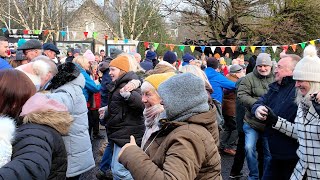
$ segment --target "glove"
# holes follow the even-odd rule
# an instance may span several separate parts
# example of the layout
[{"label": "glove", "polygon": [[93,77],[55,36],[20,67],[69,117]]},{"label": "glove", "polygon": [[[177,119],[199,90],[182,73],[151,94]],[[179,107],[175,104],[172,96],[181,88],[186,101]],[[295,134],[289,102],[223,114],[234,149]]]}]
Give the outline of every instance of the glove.
[{"label": "glove", "polygon": [[127,91],[120,91],[120,95],[126,100],[128,100],[131,95],[131,93]]},{"label": "glove", "polygon": [[256,109],[255,114],[256,118],[258,118],[260,120],[266,120],[268,113],[268,109],[264,106],[262,105],[260,106]]},{"label": "glove", "polygon": [[317,100],[316,98],[311,98],[312,104],[314,108],[318,115],[320,115],[320,105]]},{"label": "glove", "polygon": [[270,107],[266,106],[265,106],[268,110],[268,112],[267,119],[266,119],[268,124],[276,125],[275,124],[277,123],[278,119],[278,117],[273,111]]},{"label": "glove", "polygon": [[99,111],[99,119],[104,119],[105,116],[107,111],[108,106],[104,106],[104,107],[99,108],[98,113]]}]

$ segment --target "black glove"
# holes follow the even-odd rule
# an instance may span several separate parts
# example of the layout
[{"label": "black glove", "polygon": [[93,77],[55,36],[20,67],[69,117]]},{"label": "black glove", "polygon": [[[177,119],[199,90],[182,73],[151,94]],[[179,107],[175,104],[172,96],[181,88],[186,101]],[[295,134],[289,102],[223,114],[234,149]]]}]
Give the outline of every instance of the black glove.
[{"label": "black glove", "polygon": [[320,105],[317,101],[316,103],[315,97],[313,100],[312,98],[312,104],[314,108],[318,115],[320,115]]},{"label": "black glove", "polygon": [[275,124],[277,123],[278,119],[278,117],[273,111],[270,107],[266,106],[265,106],[268,110],[268,112],[267,119],[266,119],[268,124],[276,125]]}]

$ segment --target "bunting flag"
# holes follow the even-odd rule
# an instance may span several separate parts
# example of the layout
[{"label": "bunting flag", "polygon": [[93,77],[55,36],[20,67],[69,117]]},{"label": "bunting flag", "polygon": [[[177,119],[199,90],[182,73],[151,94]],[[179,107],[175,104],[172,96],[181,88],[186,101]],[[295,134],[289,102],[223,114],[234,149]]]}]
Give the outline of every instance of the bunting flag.
[{"label": "bunting flag", "polygon": [[11,29],[13,34],[17,34],[18,29]]},{"label": "bunting flag", "polygon": [[144,46],[145,48],[149,48],[149,42],[144,42]]},{"label": "bunting flag", "polygon": [[114,43],[117,43],[119,39],[120,38],[116,37],[114,39]]},{"label": "bunting flag", "polygon": [[266,47],[264,46],[261,47],[261,51],[263,54],[266,50]]},{"label": "bunting flag", "polygon": [[159,43],[154,43],[153,45],[155,49],[156,51],[159,45]]},{"label": "bunting flag", "polygon": [[29,32],[29,30],[23,30],[23,34],[27,35]]},{"label": "bunting flag", "polygon": [[193,53],[195,49],[195,46],[190,46],[191,52]]},{"label": "bunting flag", "polygon": [[139,42],[140,41],[134,40],[133,41],[136,47],[138,46]]},{"label": "bunting flag", "polygon": [[124,39],[124,43],[126,44],[130,41],[128,39]]},{"label": "bunting flag", "polygon": [[234,53],[235,50],[237,46],[232,46],[230,47],[233,53]]},{"label": "bunting flag", "polygon": [[300,42],[300,46],[302,47],[303,50],[305,48],[306,44],[306,42],[302,42],[301,44]]},{"label": "bunting flag", "polygon": [[214,54],[216,47],[214,46],[209,47],[211,48],[212,54]]},{"label": "bunting flag", "polygon": [[278,46],[272,46],[273,52],[276,53],[277,47]]},{"label": "bunting flag", "polygon": [[73,31],[72,30],[73,39],[76,39],[77,32]]},{"label": "bunting flag", "polygon": [[185,46],[184,45],[180,45],[179,47],[180,51],[184,52]]},{"label": "bunting flag", "polygon": [[98,32],[93,32],[92,36],[93,36],[94,39],[96,39],[98,35]]},{"label": "bunting flag", "polygon": [[206,46],[200,46],[200,47],[203,53],[205,50]]},{"label": "bunting flag", "polygon": [[250,48],[253,54],[255,52],[256,46],[250,46]]},{"label": "bunting flag", "polygon": [[282,48],[286,53],[288,49],[288,45],[284,45],[283,47],[282,45]]},{"label": "bunting flag", "polygon": [[170,44],[169,47],[170,45],[170,49],[172,52],[175,46],[174,44]]},{"label": "bunting flag", "polygon": [[35,34],[39,35],[41,32],[41,31],[37,29],[38,30],[33,30],[34,34]]},{"label": "bunting flag", "polygon": [[5,33],[7,30],[7,28],[2,28],[2,32]]},{"label": "bunting flag", "polygon": [[290,46],[295,53],[296,51],[297,44],[294,44],[290,45]]},{"label": "bunting flag", "polygon": [[88,32],[83,32],[83,33],[86,39],[88,36]]},{"label": "bunting flag", "polygon": [[108,35],[106,35],[104,36],[105,40],[108,40]]},{"label": "bunting flag", "polygon": [[61,36],[64,38],[66,35],[66,31],[59,31],[61,32]]},{"label": "bunting flag", "polygon": [[223,46],[220,47],[222,54],[225,52],[225,47]]},{"label": "bunting flag", "polygon": [[49,30],[44,30],[43,35],[46,36],[49,34]]},{"label": "bunting flag", "polygon": [[246,46],[240,46],[242,52],[244,52],[246,48]]},{"label": "bunting flag", "polygon": [[311,45],[315,45],[315,40],[310,40],[312,41],[309,41]]}]

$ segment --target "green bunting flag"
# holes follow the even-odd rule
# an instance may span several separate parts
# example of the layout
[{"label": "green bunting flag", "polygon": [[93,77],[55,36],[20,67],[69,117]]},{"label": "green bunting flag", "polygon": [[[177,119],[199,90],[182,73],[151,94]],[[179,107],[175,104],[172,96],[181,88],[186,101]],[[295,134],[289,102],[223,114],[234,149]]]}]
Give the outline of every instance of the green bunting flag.
[{"label": "green bunting flag", "polygon": [[184,52],[185,46],[184,45],[180,45],[179,47],[180,51]]}]

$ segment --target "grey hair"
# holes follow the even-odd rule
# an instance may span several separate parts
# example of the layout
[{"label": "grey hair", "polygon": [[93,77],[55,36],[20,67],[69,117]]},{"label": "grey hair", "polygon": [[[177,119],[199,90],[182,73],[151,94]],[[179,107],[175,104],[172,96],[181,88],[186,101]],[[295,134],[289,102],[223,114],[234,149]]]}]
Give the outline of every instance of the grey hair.
[{"label": "grey hair", "polygon": [[144,81],[141,86],[141,91],[142,93],[147,91],[151,90],[155,92],[156,92],[156,90],[154,86],[151,86],[153,85],[148,82],[149,81]]},{"label": "grey hair", "polygon": [[200,78],[212,88],[206,75],[198,66],[194,65],[184,65],[186,66],[182,66],[180,70],[181,72],[186,73],[188,72]]},{"label": "grey hair", "polygon": [[308,105],[309,106],[311,106],[311,99],[310,101],[311,95],[320,91],[320,82],[311,82],[310,80],[309,85],[310,83],[310,89],[306,95],[304,96],[301,94],[298,88],[296,90],[296,96],[295,101],[297,105],[298,105],[303,102],[304,103]]},{"label": "grey hair", "polygon": [[32,62],[34,62],[34,63],[33,67],[37,69],[34,70],[38,72],[35,72],[40,75],[42,77],[50,73],[52,74],[52,77],[56,75],[58,72],[57,66],[56,65],[51,59],[46,56],[40,55],[33,59]]}]

